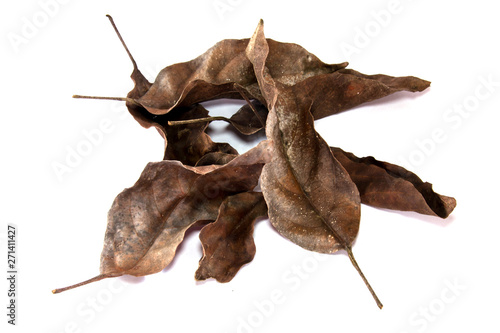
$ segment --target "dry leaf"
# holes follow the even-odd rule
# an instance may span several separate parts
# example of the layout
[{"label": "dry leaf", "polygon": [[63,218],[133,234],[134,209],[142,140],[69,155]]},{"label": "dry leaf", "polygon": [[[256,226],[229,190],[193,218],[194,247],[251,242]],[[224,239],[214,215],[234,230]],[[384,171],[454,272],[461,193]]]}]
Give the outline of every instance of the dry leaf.
[{"label": "dry leaf", "polygon": [[[160,72],[154,83],[148,82],[138,69],[134,60],[110,17],[111,22],[135,67],[131,76],[135,84],[126,98],[104,98],[124,100],[132,116],[144,127],[156,127],[165,140],[164,162],[149,163],[135,185],[118,195],[109,213],[104,247],[101,258],[101,274],[87,281],[54,291],[59,292],[102,279],[127,274],[139,276],[158,272],[170,263],[186,231],[198,221],[210,222],[199,232],[204,253],[195,277],[199,279],[214,278],[221,282],[230,281],[241,267],[253,259],[255,248],[252,234],[255,220],[268,214],[271,224],[285,237],[306,249],[324,253],[345,250],[380,308],[381,303],[353,257],[352,246],[359,229],[361,203],[383,208],[411,211],[446,218],[456,206],[455,199],[435,193],[431,186],[404,168],[369,157],[359,158],[338,148],[331,148],[314,129],[314,120],[341,112],[399,91],[423,91],[431,83],[414,77],[394,77],[380,74],[368,75],[346,68],[347,63],[328,65],[296,44],[282,43],[264,37],[262,20],[251,39],[223,40],[196,59],[167,67]],[[215,120],[227,121],[243,134],[250,135],[265,127],[268,139],[241,156],[227,143],[214,143],[206,132],[208,123]],[[208,111],[198,103],[219,98],[243,98],[248,102],[230,118],[210,117]],[[252,192],[260,177],[263,193]]]},{"label": "dry leaf", "polygon": [[182,242],[185,232],[198,221],[215,220],[220,206],[226,197],[239,193],[253,190],[257,184],[263,166],[269,158],[270,144],[268,140],[223,166],[186,167],[177,161],[165,161],[149,163],[134,186],[125,190],[117,196],[108,214],[108,223],[101,260],[100,275],[84,282],[69,287],[53,290],[56,293],[105,278],[120,276],[125,274],[139,276],[151,274],[161,271],[172,261],[178,245]]},{"label": "dry leaf", "polygon": [[[144,127],[165,127],[157,122],[161,119],[165,124],[165,119],[160,117],[167,114],[178,107],[189,107],[194,104],[219,98],[254,99],[263,104],[267,103],[260,92],[252,66],[245,53],[249,39],[222,40],[197,58],[187,62],[170,65],[160,71],[153,84],[147,81],[138,68],[136,63],[112,21],[114,27],[132,62],[134,68],[131,76],[135,84],[134,88],[125,99],[117,98],[125,101],[132,115]],[[354,107],[363,103],[377,99],[399,91],[423,91],[429,86],[430,82],[413,77],[395,77],[384,75],[367,75],[345,68],[349,63],[327,64],[297,44],[278,42],[267,38],[269,50],[266,66],[275,81],[286,86],[300,85],[296,92],[304,98],[312,98],[316,104],[312,113],[316,120]],[[247,119],[252,124],[243,124],[239,115],[235,115],[238,119],[229,119],[243,134],[251,134],[258,130],[263,123],[265,110],[260,110],[256,119]]]},{"label": "dry leaf", "polygon": [[[167,120],[161,122],[161,131],[162,135],[165,139],[165,149],[164,160],[178,160],[184,164],[193,166],[198,164],[198,161],[208,154],[216,153],[233,154],[239,154],[236,150],[227,143],[215,143],[206,132],[208,124],[203,122],[189,123],[182,125],[170,126]],[[168,115],[168,119],[173,119],[180,121],[187,119],[194,120],[208,116],[208,111],[201,104],[196,104],[190,107],[179,108]]]},{"label": "dry leaf", "polygon": [[261,185],[266,202],[269,208],[268,215],[273,226],[284,236],[300,246],[313,251],[325,253],[332,253],[340,249],[346,250],[351,261],[362,277],[380,308],[382,305],[356,263],[351,248],[358,232],[360,217],[360,197],[356,187],[343,167],[334,157],[328,145],[314,129],[314,120],[310,110],[314,102],[297,94],[296,86],[286,86],[274,80],[266,65],[269,48],[263,32],[263,20],[259,25],[248,45],[247,55],[253,65],[260,89],[267,102],[269,113],[266,126],[266,136],[274,141],[272,162],[267,163],[262,170]]},{"label": "dry leaf", "polygon": [[379,161],[372,157],[367,157],[359,158],[351,153],[344,152],[342,149],[331,147],[332,151],[337,160],[343,165],[356,185],[360,193],[362,203],[381,208],[405,211],[413,211],[422,214],[438,216],[446,219],[456,206],[456,200],[451,197],[441,195],[434,192],[430,183],[424,182],[415,174],[399,166],[385,162]]},{"label": "dry leaf", "polygon": [[244,192],[226,198],[220,207],[218,216],[216,221],[203,227],[199,235],[203,248],[203,256],[195,276],[196,280],[204,280],[208,278],[214,278],[220,282],[229,282],[243,265],[251,261],[254,256],[256,251],[253,239],[253,227],[256,220],[267,216],[267,207],[261,192]]}]

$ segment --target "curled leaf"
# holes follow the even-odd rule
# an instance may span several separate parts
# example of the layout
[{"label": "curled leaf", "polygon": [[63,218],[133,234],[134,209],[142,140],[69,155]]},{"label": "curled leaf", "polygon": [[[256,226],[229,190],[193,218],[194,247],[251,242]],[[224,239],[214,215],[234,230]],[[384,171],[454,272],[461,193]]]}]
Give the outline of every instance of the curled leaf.
[{"label": "curled leaf", "polygon": [[[246,153],[239,156],[225,166],[186,167],[177,161],[165,161],[149,163],[134,186],[125,190],[117,196],[108,214],[108,222],[102,254],[99,279],[124,275],[143,276],[161,271],[172,261],[178,245],[182,242],[185,233],[195,222],[216,219],[220,205],[227,196],[252,190],[257,185],[262,167],[269,159],[270,141],[265,141]],[[59,292],[81,285],[77,285],[55,290]],[[93,278],[83,283],[94,282],[97,278]]]},{"label": "curled leaf", "polygon": [[227,121],[232,124],[239,132],[245,135],[250,135],[254,134],[260,130],[265,127],[265,124],[268,112],[267,108],[263,104],[257,100],[251,101],[251,105],[247,104],[243,106],[234,114]]},{"label": "curled leaf", "polygon": [[432,184],[422,181],[418,176],[402,167],[387,162],[379,161],[372,157],[364,157],[360,158],[339,148],[331,147],[332,151],[337,160],[343,165],[356,185],[360,193],[362,203],[377,207],[405,211],[413,211],[422,214],[437,216],[446,219],[456,206],[456,199],[435,193],[432,189]]},{"label": "curled leaf", "polygon": [[340,249],[345,249],[352,263],[359,273],[380,308],[381,303],[361,271],[354,258],[351,248],[358,231],[360,218],[360,199],[358,190],[341,164],[336,160],[327,144],[314,129],[314,121],[311,111],[313,101],[301,97],[296,89],[297,85],[289,87],[275,81],[266,65],[269,48],[263,32],[263,21],[261,20],[247,47],[247,55],[252,63],[262,94],[266,100],[269,111],[266,127],[266,135],[274,141],[273,159],[263,167],[261,179],[261,186],[268,208],[269,219],[278,232],[300,246],[313,251],[325,253],[332,253]]},{"label": "curled leaf", "polygon": [[167,119],[174,119],[180,121],[188,119],[193,120],[208,117],[208,111],[201,104],[196,104],[190,107],[179,108],[168,115],[162,116],[166,119],[159,121],[161,133],[165,140],[165,149],[164,160],[178,160],[184,164],[193,166],[197,164],[200,159],[206,155],[212,153],[239,154],[229,143],[215,143],[206,132],[208,125],[206,122],[190,122],[186,124],[173,126],[169,125]]},{"label": "curled leaf", "polygon": [[294,87],[286,87],[274,81],[266,66],[268,47],[263,32],[262,20],[248,46],[247,53],[254,66],[261,90],[268,103],[269,113],[266,128],[266,135],[274,141],[274,152],[271,162],[265,165],[262,174],[261,185],[269,210],[270,221],[284,236],[303,247],[315,251],[329,253],[351,245],[357,234],[360,216],[360,201],[357,189],[342,166],[334,158],[328,146],[314,129],[314,123],[310,110],[310,101],[303,101],[296,97]]},{"label": "curled leaf", "polygon": [[333,73],[315,76],[297,84],[296,89],[297,93],[314,101],[312,112],[314,119],[318,119],[332,115],[353,108],[362,104],[368,102],[384,97],[397,92],[404,91],[417,92],[422,91],[429,87],[430,82],[412,76],[400,77],[395,77],[381,74],[375,75],[366,75],[350,69],[343,69]]},{"label": "curled leaf", "polygon": [[261,192],[244,192],[226,198],[219,209],[219,214],[216,221],[203,227],[199,235],[203,248],[203,256],[195,275],[196,280],[204,280],[208,278],[214,278],[220,282],[229,282],[243,265],[251,261],[254,256],[256,251],[253,236],[254,222],[259,218],[264,218],[267,214],[267,207]]},{"label": "curled leaf", "polygon": [[[234,39],[222,40],[198,57],[190,61],[167,66],[158,75],[154,83],[150,83],[142,74],[113,22],[111,18],[110,19],[133,64],[133,72],[131,77],[135,84],[126,98],[116,98],[125,101],[130,112],[141,125],[147,127],[156,126],[165,138],[166,122],[179,120],[161,116],[169,113],[179,107],[189,107],[197,103],[220,98],[253,99],[265,104],[266,101],[261,92],[251,63],[246,56],[245,51],[250,39]],[[430,82],[414,77],[394,77],[386,75],[368,75],[346,68],[347,62],[336,64],[327,64],[297,44],[278,42],[267,38],[268,48],[266,67],[275,81],[286,86],[299,86],[296,90],[299,99],[310,99],[314,101],[313,117],[319,119],[352,108],[363,103],[377,99],[399,91],[421,91],[427,88]],[[261,108],[252,115],[248,113],[249,109],[245,107],[229,119],[219,118],[228,121],[244,134],[252,134],[264,127],[266,110]]]},{"label": "curled leaf", "polygon": [[257,100],[254,100],[240,108],[238,111],[229,118],[222,116],[218,116],[199,118],[192,118],[186,117],[186,120],[174,120],[168,121],[168,125],[173,126],[179,126],[191,124],[208,123],[214,121],[226,121],[232,125],[241,133],[245,135],[250,135],[254,134],[265,127],[265,123],[268,112],[267,108]]},{"label": "curled leaf", "polygon": [[[151,113],[156,115],[168,113],[177,106],[183,106],[218,98],[233,98],[242,99],[241,92],[235,89],[235,84],[243,89],[253,98],[261,99],[253,69],[245,54],[249,39],[239,40],[222,40],[198,57],[188,62],[171,65],[162,70],[149,90],[136,101]],[[288,85],[292,85],[306,78],[320,74],[329,73],[346,67],[347,63],[335,64],[326,64],[297,44],[283,43],[269,40],[270,49],[269,62],[272,73],[277,81]],[[286,53],[286,58],[282,57]]]}]

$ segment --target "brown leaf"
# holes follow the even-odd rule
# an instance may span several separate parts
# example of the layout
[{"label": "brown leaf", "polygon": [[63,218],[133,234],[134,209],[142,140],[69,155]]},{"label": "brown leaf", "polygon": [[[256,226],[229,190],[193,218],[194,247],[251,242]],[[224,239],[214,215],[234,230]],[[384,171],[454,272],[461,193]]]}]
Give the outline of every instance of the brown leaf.
[{"label": "brown leaf", "polygon": [[[188,105],[218,98],[242,98],[241,93],[236,87],[242,87],[252,98],[261,99],[256,80],[251,64],[246,57],[245,50],[249,39],[239,40],[222,40],[198,57],[188,62],[171,65],[163,69],[158,75],[155,81],[148,91],[136,101],[151,113],[156,115],[168,113],[175,107]],[[334,64],[326,64],[297,44],[281,43],[269,39],[270,51],[269,62],[272,73],[277,81],[288,85],[292,85],[308,77],[326,73],[330,73],[345,67],[348,63]]]},{"label": "brown leaf", "polygon": [[[327,253],[331,253],[352,243],[357,233],[360,214],[359,196],[356,187],[340,164],[334,158],[328,146],[314,129],[313,119],[309,111],[310,101],[299,100],[294,93],[294,89],[275,82],[265,66],[268,50],[261,22],[248,46],[247,53],[254,66],[261,90],[268,103],[270,111],[266,127],[266,135],[274,141],[274,151],[272,161],[264,166],[261,182],[263,192],[269,207],[269,216],[272,224],[284,235],[300,245],[310,250]],[[338,238],[332,236],[332,229],[338,229]]]},{"label": "brown leaf", "polygon": [[[217,43],[203,54],[191,61],[170,65],[160,71],[153,84],[147,81],[138,68],[136,63],[123,40],[111,17],[107,15],[132,62],[134,68],[131,77],[135,85],[126,98],[104,98],[125,100],[130,111],[136,120],[144,127],[156,126],[156,116],[166,114],[179,106],[190,106],[197,103],[214,99],[225,98],[250,98],[257,99],[263,102],[253,70],[252,65],[247,58],[245,52],[249,39],[226,39]],[[332,64],[326,64],[299,45],[292,43],[283,43],[268,39],[270,50],[268,60],[269,67],[275,80],[289,86],[316,75],[335,72],[346,67],[348,63]],[[85,98],[89,96],[76,96]]]},{"label": "brown leaf", "polygon": [[[394,77],[382,74],[374,75],[366,75],[350,69],[342,69],[332,73],[318,75],[306,79],[298,83],[294,89],[298,99],[309,99],[313,101],[313,105],[311,111],[314,119],[319,119],[351,109],[365,103],[402,91],[419,92],[424,90],[430,86],[430,82],[412,76],[400,77]],[[249,111],[247,106],[244,113],[240,111],[231,118],[233,124],[238,130],[244,134],[253,134],[259,130],[259,124],[253,115]],[[244,124],[244,118],[251,120],[252,125],[250,126],[252,130],[247,133],[242,129],[240,124]],[[266,119],[265,108],[260,108],[259,113],[262,119]],[[234,124],[234,117],[238,116],[238,123]]]},{"label": "brown leaf", "polygon": [[247,104],[242,107],[234,114],[230,117],[228,121],[241,133],[245,135],[250,135],[254,134],[260,130],[265,127],[266,117],[267,119],[268,112],[267,108],[260,102],[257,100],[251,101],[251,105]]},{"label": "brown leaf", "polygon": [[[366,75],[350,69],[342,69],[332,73],[313,76],[297,83],[294,90],[298,98],[312,100],[313,104],[311,111],[314,119],[319,119],[345,111],[371,101],[376,100],[400,91],[421,92],[430,86],[430,82],[412,76],[396,77],[381,74],[373,75]],[[258,106],[259,118],[255,114],[247,104],[229,119],[221,117],[213,120],[224,120],[231,123],[241,133],[248,135],[255,133],[265,126],[258,119],[266,120],[267,112],[265,106]]]},{"label": "brown leaf", "polygon": [[[366,75],[350,69],[342,69],[332,73],[313,76],[297,83],[294,90],[298,98],[312,100],[313,104],[311,111],[314,119],[319,119],[351,109],[365,103],[385,97],[394,93],[403,91],[418,92],[422,91],[430,86],[430,82],[412,76],[396,77],[381,74],[373,75]],[[250,135],[255,133],[265,126],[268,111],[265,106],[256,100],[253,105],[258,114],[248,105],[244,106],[229,119],[222,117],[208,117],[206,121],[217,120],[223,120],[230,123],[243,134]]]},{"label": "brown leaf", "polygon": [[[133,64],[134,89],[124,98],[104,97],[125,101],[132,115],[144,127],[156,127],[165,139],[165,161],[148,164],[136,184],[118,195],[108,215],[108,224],[101,260],[101,274],[87,281],[54,291],[59,292],[102,279],[127,274],[139,276],[158,272],[170,263],[187,230],[197,222],[216,221],[204,227],[200,233],[204,254],[196,274],[197,279],[214,278],[222,282],[230,281],[242,265],[252,260],[256,250],[252,236],[254,220],[266,214],[266,201],[271,224],[283,235],[295,243],[309,250],[330,254],[343,248],[378,304],[382,305],[355,260],[351,248],[358,232],[361,202],[379,207],[414,211],[425,214],[447,217],[456,205],[455,199],[434,193],[432,186],[404,168],[376,160],[372,157],[359,158],[338,148],[330,148],[314,129],[314,120],[340,112],[399,91],[421,91],[429,87],[430,82],[413,77],[393,77],[381,74],[367,75],[345,68],[347,63],[328,65],[296,44],[281,43],[264,37],[262,20],[251,39],[221,41],[196,59],[166,67],[152,84],[142,75],[121,37],[117,32]],[[244,134],[250,135],[265,127],[268,140],[240,156],[229,144],[213,142],[205,131],[209,122],[218,119],[228,121]],[[249,103],[229,118],[208,116],[208,111],[197,103],[218,98],[243,98]],[[251,192],[257,184],[260,174],[263,194]]]},{"label": "brown leaf", "polygon": [[168,121],[172,119],[176,121],[188,120],[195,120],[199,118],[204,118],[208,116],[208,111],[201,104],[196,104],[190,107],[186,107],[178,108],[168,115],[160,116],[166,118],[157,122],[161,125],[161,133],[165,140],[165,149],[164,160],[178,160],[184,164],[193,166],[197,164],[200,159],[206,155],[211,153],[238,154],[236,150],[227,143],[219,143],[213,142],[209,135],[205,132],[208,126],[207,122],[196,122],[173,126],[169,125]]},{"label": "brown leaf", "polygon": [[262,94],[266,100],[269,111],[266,127],[266,136],[274,141],[273,159],[263,167],[261,178],[261,186],[268,208],[269,219],[278,232],[300,246],[313,251],[325,253],[332,253],[340,249],[346,250],[353,264],[360,274],[380,308],[382,305],[369,285],[354,259],[351,248],[358,231],[360,218],[360,197],[356,187],[343,167],[333,156],[330,148],[314,129],[314,120],[310,111],[313,102],[297,92],[294,86],[286,86],[274,80],[266,64],[269,49],[263,31],[262,19],[248,44],[247,55],[252,63]]},{"label": "brown leaf", "polygon": [[[368,75],[346,68],[347,62],[336,64],[326,64],[297,44],[277,42],[271,39],[267,39],[269,49],[266,66],[275,81],[287,86],[298,85],[297,93],[315,100],[314,118],[319,119],[354,107],[363,103],[377,99],[399,91],[408,91],[413,92],[422,91],[429,87],[430,82],[414,77],[394,77],[380,74]],[[242,93],[263,103],[265,102],[259,89],[251,64],[245,56],[244,51],[249,41],[247,38],[239,40],[223,40],[195,59],[188,62],[171,65],[161,71],[153,84],[140,98],[134,97],[136,102],[155,115],[166,114],[178,106],[187,106],[204,101],[221,98],[243,98]],[[259,129],[259,124],[255,123],[250,133]],[[235,119],[231,119],[237,127],[240,122]],[[237,128],[247,135],[248,130]]]},{"label": "brown leaf", "polygon": [[102,279],[126,274],[137,276],[147,275],[161,271],[172,261],[178,245],[182,242],[185,233],[194,223],[204,220],[215,220],[218,214],[219,207],[226,197],[242,192],[251,191],[257,184],[263,164],[269,159],[270,149],[270,141],[265,141],[246,153],[239,156],[229,163],[223,166],[187,167],[176,161],[165,161],[149,163],[134,186],[125,190],[117,196],[108,214],[108,224],[101,259],[100,275],[77,285],[55,290],[54,292],[59,292]]},{"label": "brown leaf", "polygon": [[456,205],[456,201],[454,198],[445,196],[435,193],[432,189],[432,184],[423,181],[416,175],[400,166],[377,160],[371,156],[360,158],[339,148],[331,147],[332,151],[337,160],[343,165],[356,185],[360,193],[362,203],[381,208],[409,211],[446,218],[452,212]]},{"label": "brown leaf", "polygon": [[413,92],[422,91],[429,87],[430,82],[414,77],[409,76],[405,77],[394,77],[380,74],[376,75],[367,75],[348,69],[343,69],[331,74],[319,75],[300,82],[296,87],[296,91],[305,98],[309,98],[313,100],[314,104],[311,111],[315,120],[351,109],[364,103],[378,99],[400,91],[408,91]]},{"label": "brown leaf", "polygon": [[226,198],[219,209],[219,214],[215,222],[207,225],[202,229],[199,236],[203,247],[203,255],[198,269],[195,274],[196,280],[204,280],[210,278],[214,278],[220,282],[229,282],[243,265],[251,261],[254,256],[256,251],[253,236],[254,223],[257,219],[262,218],[267,216],[267,207],[261,192],[244,192]]},{"label": "brown leaf", "polygon": [[194,166],[200,158],[209,153],[216,152],[221,152],[231,154],[237,154],[237,151],[227,143],[214,143],[205,131],[209,123],[202,122],[185,124],[174,126],[169,126],[169,121],[190,120],[208,117],[208,112],[203,106],[196,104],[178,108],[169,115],[156,115],[149,112],[141,105],[136,101],[139,99],[151,89],[152,85],[144,76],[140,71],[135,61],[117,28],[111,16],[107,15],[115,31],[127,53],[133,65],[133,70],[131,77],[134,83],[134,88],[128,93],[126,98],[84,96],[74,95],[73,97],[80,98],[122,100],[126,102],[126,106],[133,117],[138,121],[140,125],[146,128],[155,127],[165,140],[165,146],[164,159],[178,160],[185,164]]},{"label": "brown leaf", "polygon": [[[131,76],[135,85],[125,100],[130,112],[139,123],[146,128],[155,126],[164,134],[166,122],[177,120],[158,117],[169,113],[177,107],[189,107],[194,104],[218,98],[255,99],[262,103],[266,102],[260,91],[252,65],[244,53],[250,39],[234,39],[222,40],[198,57],[190,61],[169,66],[163,69],[152,84],[145,79],[111,19],[108,15],[135,68]],[[398,91],[421,91],[427,88],[430,82],[413,77],[393,77],[385,75],[367,75],[345,68],[349,63],[326,64],[297,44],[277,42],[271,39],[267,39],[269,49],[266,66],[275,81],[287,86],[300,85],[296,92],[304,98],[311,98],[315,104],[312,113],[316,120],[354,107],[363,103],[386,96]],[[219,118],[230,122],[240,131],[245,134],[253,134],[264,126],[266,110],[262,108],[254,115],[248,113],[249,109],[245,106],[240,113],[229,119]]]},{"label": "brown leaf", "polygon": [[[254,134],[265,127],[266,118],[268,113],[267,109],[263,104],[256,100],[253,100],[239,109],[238,111],[229,118],[222,116],[213,116],[201,118],[195,118],[191,119],[187,116],[185,120],[169,120],[167,125],[174,126],[180,126],[190,124],[197,124],[202,123],[207,124],[213,121],[226,121],[232,125],[241,133],[245,135],[250,135]],[[172,111],[169,114],[176,111]],[[178,110],[179,108],[174,109]]]},{"label": "brown leaf", "polygon": [[150,118],[152,118],[148,111],[137,103],[132,101],[141,97],[150,89],[152,85],[139,70],[135,60],[130,52],[116,26],[113,19],[110,15],[106,15],[110,21],[111,24],[127,53],[133,65],[133,71],[131,75],[131,78],[134,83],[134,88],[127,94],[127,98],[132,100],[126,101],[126,105],[130,113],[143,127],[148,128],[155,125],[155,122]]}]

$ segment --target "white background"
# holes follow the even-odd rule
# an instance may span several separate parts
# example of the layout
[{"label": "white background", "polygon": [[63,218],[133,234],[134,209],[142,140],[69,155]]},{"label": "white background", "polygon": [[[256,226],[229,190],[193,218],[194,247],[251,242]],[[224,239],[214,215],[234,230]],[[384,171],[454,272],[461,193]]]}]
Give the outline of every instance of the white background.
[{"label": "white background", "polygon": [[[18,326],[7,325],[7,283],[3,277],[0,292],[2,331],[17,332],[253,332],[498,332],[500,303],[498,262],[500,223],[497,213],[499,180],[497,158],[500,80],[498,40],[499,20],[491,1],[458,2],[454,1],[305,1],[301,2],[233,0],[179,1],[68,1],[28,0],[1,4],[1,156],[1,268],[6,273],[6,223],[18,225]],[[194,58],[221,39],[250,37],[260,18],[264,19],[267,38],[298,43],[327,63],[350,62],[349,67],[368,74],[413,75],[432,81],[431,89],[419,94],[402,93],[317,122],[317,129],[329,143],[361,156],[369,155],[407,167],[434,185],[437,192],[456,197],[459,205],[448,220],[363,207],[360,233],[353,249],[359,263],[385,306],[379,311],[345,254],[316,256],[280,237],[265,220],[258,223],[255,232],[257,255],[229,284],[193,281],[201,251],[197,233],[190,233],[171,266],[160,273],[142,278],[109,279],[57,295],[50,291],[97,275],[108,210],[115,196],[136,181],[147,162],[162,159],[163,141],[154,129],[144,130],[129,116],[120,102],[74,100],[72,94],[124,96],[133,86],[129,76],[133,67],[104,14],[112,14],[141,70],[151,81],[162,67]],[[104,120],[110,129],[73,168],[58,177],[52,165],[65,162],[69,151],[85,143],[85,131],[97,130]],[[225,133],[226,124],[212,129],[214,140],[229,141],[242,152],[254,144]],[[234,112],[239,103],[210,104],[215,113]],[[35,30],[26,27],[35,23]]]}]

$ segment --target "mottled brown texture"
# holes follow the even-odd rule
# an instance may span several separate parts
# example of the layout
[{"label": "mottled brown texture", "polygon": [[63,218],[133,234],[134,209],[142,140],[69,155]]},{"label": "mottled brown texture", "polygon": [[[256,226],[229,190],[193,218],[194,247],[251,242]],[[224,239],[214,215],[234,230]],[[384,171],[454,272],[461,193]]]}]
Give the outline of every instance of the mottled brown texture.
[{"label": "mottled brown texture", "polygon": [[203,248],[203,256],[199,263],[199,267],[195,274],[196,280],[204,280],[209,278],[213,278],[220,282],[229,282],[243,265],[251,261],[254,257],[256,250],[253,237],[254,224],[256,220],[267,216],[267,207],[261,192],[244,192],[226,198],[219,208],[219,214],[216,221],[203,227],[199,235]]},{"label": "mottled brown texture", "polygon": [[261,186],[268,208],[268,216],[273,226],[284,236],[305,249],[325,253],[332,253],[340,249],[345,250],[379,307],[383,308],[381,303],[354,259],[351,247],[357,235],[360,221],[360,197],[357,189],[344,168],[334,157],[328,145],[314,129],[314,120],[312,115],[313,101],[297,94],[296,86],[287,86],[275,81],[266,66],[269,49],[263,30],[263,21],[261,20],[247,47],[247,55],[252,63],[262,94],[266,100],[269,111],[266,127],[266,135],[274,142],[273,159],[263,167],[261,178]]},{"label": "mottled brown texture", "polygon": [[265,142],[222,167],[188,168],[175,161],[163,161],[149,164],[135,185],[119,194],[110,209],[104,247],[101,258],[101,274],[115,274],[120,273],[140,276],[155,273],[165,268],[173,258],[177,247],[183,239],[185,231],[196,222],[203,220],[215,220],[221,203],[229,195],[252,190],[257,184],[261,169],[268,158],[267,142]]},{"label": "mottled brown texture", "polygon": [[432,184],[422,181],[418,176],[402,167],[389,163],[377,160],[371,156],[360,158],[339,148],[331,147],[332,151],[334,155],[347,171],[359,190],[361,197],[361,202],[368,205],[381,208],[405,211],[413,211],[422,214],[437,216],[446,219],[456,206],[456,200],[451,197],[445,196],[435,193],[432,189]]},{"label": "mottled brown texture", "polygon": [[352,243],[357,235],[360,216],[360,202],[356,187],[340,164],[334,159],[328,146],[314,129],[314,121],[310,111],[311,102],[297,97],[294,87],[288,87],[275,81],[266,67],[268,48],[261,24],[247,47],[247,55],[252,62],[261,91],[267,102],[269,112],[266,128],[266,135],[274,141],[274,149],[272,161],[264,166],[261,179],[261,185],[269,210],[269,218],[274,227],[283,235],[304,248],[318,252],[331,253]]},{"label": "mottled brown texture", "polygon": [[[149,163],[134,186],[125,190],[117,196],[108,214],[108,221],[102,254],[99,279],[127,274],[137,276],[152,274],[161,271],[172,261],[178,245],[182,242],[185,232],[198,221],[216,220],[220,206],[226,197],[242,192],[251,191],[257,186],[262,167],[270,159],[270,141],[264,141],[256,147],[236,158],[224,166],[187,167],[176,161],[165,161]],[[82,284],[54,291],[60,292]],[[96,277],[83,283],[96,281]]]}]

